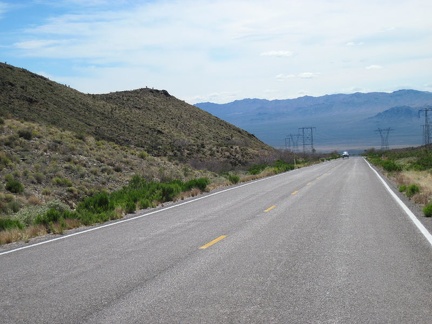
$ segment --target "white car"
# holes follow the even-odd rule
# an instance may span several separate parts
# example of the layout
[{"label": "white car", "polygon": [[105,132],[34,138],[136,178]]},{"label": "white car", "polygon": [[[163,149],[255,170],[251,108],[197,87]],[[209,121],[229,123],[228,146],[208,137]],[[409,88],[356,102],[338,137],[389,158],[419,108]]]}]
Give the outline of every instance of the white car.
[{"label": "white car", "polygon": [[345,150],[342,154],[342,158],[344,159],[345,158],[349,158],[349,153],[346,151]]}]

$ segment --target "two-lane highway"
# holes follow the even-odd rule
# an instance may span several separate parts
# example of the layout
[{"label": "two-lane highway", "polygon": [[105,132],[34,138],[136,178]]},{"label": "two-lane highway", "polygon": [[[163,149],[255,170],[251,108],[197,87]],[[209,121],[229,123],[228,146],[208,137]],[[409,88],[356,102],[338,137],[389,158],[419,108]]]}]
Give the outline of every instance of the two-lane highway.
[{"label": "two-lane highway", "polygon": [[0,254],[0,323],[430,323],[432,316],[432,245],[385,188],[381,180],[362,158],[350,158],[321,164],[216,192],[160,209],[145,212],[137,217],[23,249]]}]

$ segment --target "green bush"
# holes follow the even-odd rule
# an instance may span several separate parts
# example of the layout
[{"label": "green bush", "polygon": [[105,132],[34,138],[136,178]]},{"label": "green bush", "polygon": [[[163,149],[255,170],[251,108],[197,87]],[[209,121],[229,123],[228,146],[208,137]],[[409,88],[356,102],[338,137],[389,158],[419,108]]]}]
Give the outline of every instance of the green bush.
[{"label": "green bush", "polygon": [[24,227],[24,226],[19,220],[6,218],[0,218],[0,231],[8,230],[17,228],[18,229],[23,229]]},{"label": "green bush", "polygon": [[427,217],[432,217],[432,202],[428,203],[428,204],[424,206],[423,211],[424,215]]},{"label": "green bush", "polygon": [[294,169],[294,165],[290,164],[287,163],[281,160],[276,160],[278,161],[275,161],[273,166],[275,169],[277,173],[285,172]]},{"label": "green bush", "polygon": [[233,184],[237,184],[240,180],[240,176],[231,174],[228,175],[228,180]]},{"label": "green bush", "polygon": [[62,214],[60,211],[53,208],[50,208],[45,214],[39,215],[37,216],[35,220],[35,224],[39,224],[47,226],[51,223],[59,221],[62,216]]},{"label": "green bush", "polygon": [[8,178],[10,179],[7,179],[5,189],[13,193],[19,194],[23,192],[24,192],[24,185],[17,180],[12,178]]},{"label": "green bush", "polygon": [[71,187],[73,185],[72,181],[66,178],[58,177],[54,177],[52,180],[52,182],[54,185],[67,187]]},{"label": "green bush", "polygon": [[189,181],[185,183],[185,185],[184,189],[186,190],[190,190],[193,188],[197,188],[201,190],[201,191],[205,191],[205,190],[207,186],[210,182],[210,180],[206,178],[197,178],[199,179],[194,179]]},{"label": "green bush", "polygon": [[407,190],[407,186],[405,185],[400,185],[399,188],[399,192],[405,192]]},{"label": "green bush", "polygon": [[85,210],[96,214],[101,213],[112,210],[114,210],[114,206],[110,203],[110,198],[108,193],[104,191],[102,191],[90,197],[85,198],[82,202],[78,204],[77,209],[78,212]]},{"label": "green bush", "polygon": [[381,162],[381,164],[384,169],[385,170],[389,172],[398,172],[402,171],[402,167],[393,161],[391,160],[385,160]]},{"label": "green bush", "polygon": [[249,174],[254,175],[256,175],[260,173],[267,168],[267,165],[265,164],[258,164],[251,166],[248,170]]},{"label": "green bush", "polygon": [[420,190],[419,186],[415,184],[412,184],[408,186],[406,190],[406,195],[410,198],[414,196],[416,194],[420,192]]},{"label": "green bush", "polygon": [[136,210],[136,203],[132,200],[127,200],[126,202],[125,209],[126,213],[134,213]]},{"label": "green bush", "polygon": [[167,184],[162,186],[162,190],[161,195],[162,193],[162,199],[164,202],[168,201],[172,201],[182,190],[180,184],[176,183],[170,183],[172,184]]}]

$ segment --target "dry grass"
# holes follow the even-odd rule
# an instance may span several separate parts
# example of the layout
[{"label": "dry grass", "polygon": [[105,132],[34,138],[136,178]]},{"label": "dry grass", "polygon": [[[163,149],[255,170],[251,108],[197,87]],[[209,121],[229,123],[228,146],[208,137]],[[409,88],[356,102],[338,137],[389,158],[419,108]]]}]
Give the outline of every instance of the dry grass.
[{"label": "dry grass", "polygon": [[45,235],[47,234],[47,231],[45,227],[41,225],[37,225],[35,226],[31,226],[22,230],[17,229],[13,229],[4,231],[0,231],[0,245],[19,241],[23,241],[27,242],[32,238]]},{"label": "dry grass", "polygon": [[419,186],[420,192],[414,195],[411,199],[414,203],[424,205],[432,200],[432,174],[426,171],[403,171],[394,176],[393,180],[395,181],[398,186],[404,185],[408,186],[411,184],[415,184]]}]

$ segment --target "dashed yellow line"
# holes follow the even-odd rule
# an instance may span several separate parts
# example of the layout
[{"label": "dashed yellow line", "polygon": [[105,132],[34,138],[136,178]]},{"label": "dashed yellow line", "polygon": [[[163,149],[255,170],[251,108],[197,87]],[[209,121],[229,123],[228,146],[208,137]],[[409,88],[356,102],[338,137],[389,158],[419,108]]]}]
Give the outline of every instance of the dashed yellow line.
[{"label": "dashed yellow line", "polygon": [[291,195],[295,195],[299,192],[297,191],[295,191],[291,193]]},{"label": "dashed yellow line", "polygon": [[270,207],[265,210],[265,212],[268,212],[277,207],[274,205]]},{"label": "dashed yellow line", "polygon": [[224,239],[225,237],[226,239],[226,235],[222,235],[217,238],[200,247],[199,249],[206,249],[210,247],[220,241]]}]

